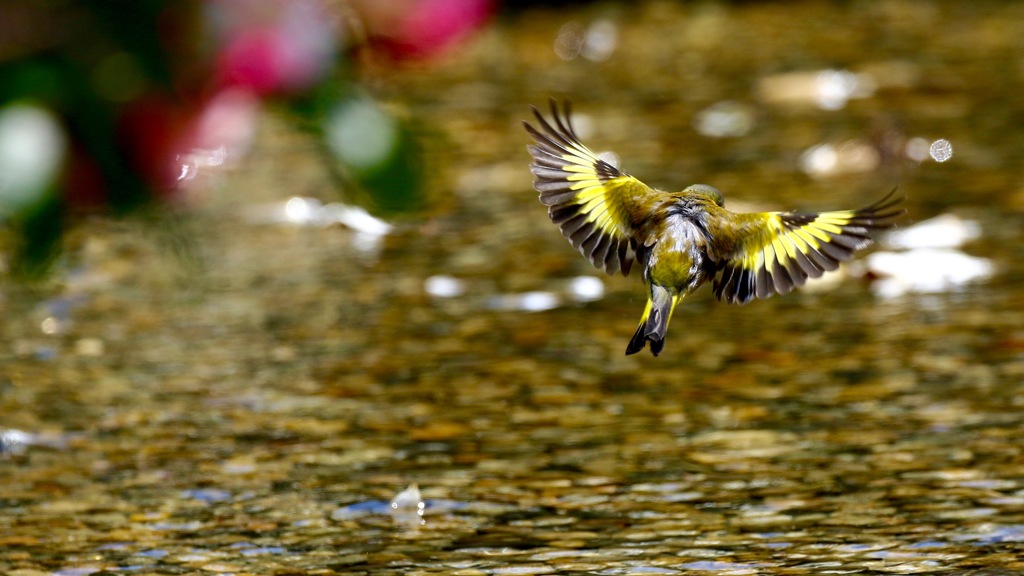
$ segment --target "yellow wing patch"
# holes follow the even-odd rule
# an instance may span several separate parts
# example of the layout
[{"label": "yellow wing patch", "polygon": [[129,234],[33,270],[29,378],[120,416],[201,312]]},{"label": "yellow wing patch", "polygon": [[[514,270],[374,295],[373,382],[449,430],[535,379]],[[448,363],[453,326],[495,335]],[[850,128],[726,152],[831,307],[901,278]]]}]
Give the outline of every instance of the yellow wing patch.
[{"label": "yellow wing patch", "polygon": [[635,256],[636,241],[632,235],[634,226],[630,208],[626,203],[655,192],[637,179],[622,172],[597,156],[580,142],[570,122],[570,104],[566,102],[562,111],[551,99],[551,123],[534,107],[533,111],[540,129],[524,121],[525,127],[536,143],[527,147],[533,159],[531,170],[535,177],[534,186],[542,203],[548,207],[550,218],[560,229],[564,237],[597,267],[611,274],[618,272],[628,275]]},{"label": "yellow wing patch", "polygon": [[857,250],[871,243],[871,231],[891,227],[896,219],[906,211],[898,206],[904,198],[894,196],[895,190],[877,202],[863,209],[817,213],[777,212],[736,215],[743,235],[736,242],[730,254],[718,264],[719,272],[713,283],[713,291],[718,298],[729,303],[745,303],[754,298],[766,298],[774,294],[785,294],[806,281],[838,268],[840,262],[849,260]]}]

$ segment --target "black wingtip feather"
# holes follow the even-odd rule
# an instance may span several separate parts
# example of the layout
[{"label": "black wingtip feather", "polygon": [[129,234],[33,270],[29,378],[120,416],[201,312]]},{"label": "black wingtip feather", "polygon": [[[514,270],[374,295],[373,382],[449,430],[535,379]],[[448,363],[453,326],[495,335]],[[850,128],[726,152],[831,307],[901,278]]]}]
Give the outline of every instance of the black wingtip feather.
[{"label": "black wingtip feather", "polygon": [[584,208],[577,200],[578,173],[570,165],[592,167],[593,175],[598,182],[605,182],[625,175],[609,163],[596,157],[579,140],[571,120],[572,110],[571,102],[566,100],[561,103],[553,97],[548,102],[549,116],[535,106],[529,106],[535,121],[523,121],[524,128],[535,142],[526,147],[533,160],[530,169],[534,177],[534,188],[539,194],[539,201],[547,207],[551,221],[558,225],[564,237],[596,267],[610,274],[621,273],[628,276],[634,258],[635,242],[627,238],[609,237],[607,231],[599,229],[593,222],[598,213],[592,209],[585,213],[581,212]]}]

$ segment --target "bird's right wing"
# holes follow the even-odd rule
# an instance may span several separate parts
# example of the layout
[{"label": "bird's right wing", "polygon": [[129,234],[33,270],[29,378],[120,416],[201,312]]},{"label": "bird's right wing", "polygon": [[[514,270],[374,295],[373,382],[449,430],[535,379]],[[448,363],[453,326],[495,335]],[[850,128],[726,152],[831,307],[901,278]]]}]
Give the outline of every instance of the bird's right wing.
[{"label": "bird's right wing", "polygon": [[570,121],[570,105],[567,101],[561,111],[553,98],[551,104],[552,123],[548,121],[536,108],[532,108],[540,129],[524,121],[525,127],[536,143],[527,147],[534,160],[530,168],[535,177],[534,186],[542,203],[548,207],[551,220],[558,226],[566,239],[597,267],[612,275],[619,271],[628,276],[635,254],[636,246],[635,230],[648,209],[658,204],[652,201],[662,194],[598,157],[579,141]]},{"label": "bird's right wing", "polygon": [[716,236],[720,238],[734,238],[730,246],[718,247],[726,253],[719,263],[719,272],[713,283],[714,294],[724,302],[742,304],[754,298],[766,298],[776,293],[784,294],[806,282],[808,278],[821,276],[824,272],[836,269],[840,262],[849,260],[855,252],[871,243],[870,231],[892,227],[896,219],[906,212],[899,206],[904,198],[895,196],[895,189],[884,198],[862,209],[816,213],[776,212],[733,214]]}]

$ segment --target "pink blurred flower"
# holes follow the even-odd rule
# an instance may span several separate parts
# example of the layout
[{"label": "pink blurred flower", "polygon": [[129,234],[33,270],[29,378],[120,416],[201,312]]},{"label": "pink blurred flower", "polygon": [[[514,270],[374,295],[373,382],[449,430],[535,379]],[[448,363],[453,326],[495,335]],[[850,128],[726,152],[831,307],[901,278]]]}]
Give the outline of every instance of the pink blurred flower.
[{"label": "pink blurred flower", "polygon": [[242,90],[228,89],[216,94],[206,102],[196,120],[193,145],[203,149],[226,148],[229,152],[229,156],[238,157],[246,152],[252,139],[259,103],[254,96]]},{"label": "pink blurred flower", "polygon": [[328,18],[320,0],[297,0],[285,2],[268,2],[260,0],[215,0],[210,3],[212,12],[210,17],[219,40],[215,75],[220,86],[242,88],[262,96],[279,93],[295,93],[311,87],[328,73],[334,62],[337,50],[336,31],[332,19]]},{"label": "pink blurred flower", "polygon": [[175,164],[178,168],[177,185],[183,188],[203,170],[230,165],[246,153],[252,141],[259,106],[259,102],[255,95],[244,90],[232,88],[220,92],[207,101],[193,121],[187,133],[190,138],[181,142],[174,159]]},{"label": "pink blurred flower", "polygon": [[435,56],[465,40],[471,33],[484,25],[495,9],[495,0],[356,0],[354,4],[364,21],[371,37],[395,58],[426,58]]}]

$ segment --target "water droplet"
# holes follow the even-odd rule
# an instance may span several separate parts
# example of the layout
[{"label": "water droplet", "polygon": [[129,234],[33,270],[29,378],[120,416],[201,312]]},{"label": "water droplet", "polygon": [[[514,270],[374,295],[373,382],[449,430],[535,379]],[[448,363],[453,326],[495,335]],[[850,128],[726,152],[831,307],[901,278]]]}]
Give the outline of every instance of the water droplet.
[{"label": "water droplet", "polygon": [[392,501],[390,505],[392,509],[399,513],[404,512],[414,512],[421,515],[424,507],[420,491],[417,484],[413,483],[404,490],[398,493]]},{"label": "water droplet", "polygon": [[941,163],[950,159],[953,154],[953,148],[950,142],[945,139],[938,139],[932,143],[929,149],[929,153],[934,160]]},{"label": "water droplet", "polygon": [[406,489],[397,494],[391,502],[392,516],[397,522],[411,527],[425,524],[422,518],[424,512],[425,504],[422,499],[418,484],[414,483],[409,485]]}]

